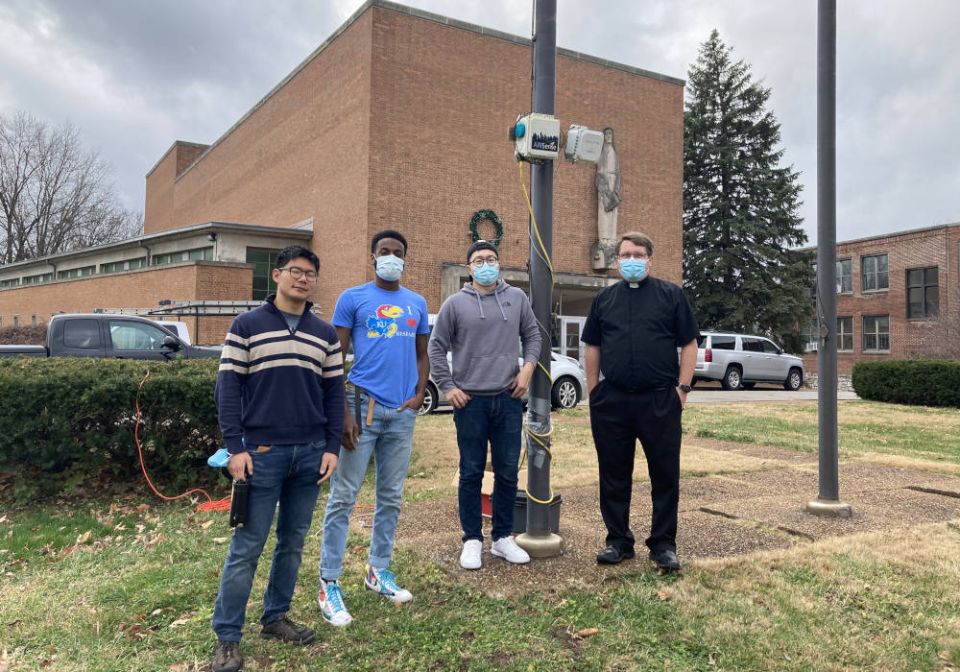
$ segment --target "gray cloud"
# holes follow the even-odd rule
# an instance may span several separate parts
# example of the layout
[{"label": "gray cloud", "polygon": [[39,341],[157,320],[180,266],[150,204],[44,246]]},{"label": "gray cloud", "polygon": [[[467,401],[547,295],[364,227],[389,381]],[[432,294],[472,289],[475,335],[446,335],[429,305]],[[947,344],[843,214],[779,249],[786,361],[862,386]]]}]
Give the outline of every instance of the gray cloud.
[{"label": "gray cloud", "polygon": [[[143,176],[175,138],[212,143],[359,7],[362,0],[264,2],[220,0],[187,3],[175,0],[0,0],[0,112],[24,109],[54,124],[69,118],[114,167],[118,186],[130,208],[143,208]],[[960,189],[956,111],[960,106],[960,54],[953,48],[955,27],[960,24],[960,3],[937,0],[846,0],[838,4],[838,237],[845,239],[960,220],[955,202]],[[791,0],[659,0],[643,3],[620,0],[559,2],[558,45],[684,79],[700,45],[715,27],[737,56],[751,64],[754,77],[772,89],[771,107],[781,122],[785,160],[803,174],[806,230],[816,237],[816,3]],[[411,6],[519,35],[530,35],[532,2],[528,0],[465,2],[458,0],[408,0]]]}]

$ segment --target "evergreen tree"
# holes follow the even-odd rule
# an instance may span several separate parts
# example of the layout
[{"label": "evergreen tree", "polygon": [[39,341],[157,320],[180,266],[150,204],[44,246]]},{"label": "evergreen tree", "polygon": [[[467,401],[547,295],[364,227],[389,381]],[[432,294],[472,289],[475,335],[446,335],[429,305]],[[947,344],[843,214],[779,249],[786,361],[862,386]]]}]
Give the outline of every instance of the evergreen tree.
[{"label": "evergreen tree", "polygon": [[807,325],[814,310],[810,294],[813,283],[813,255],[789,250],[808,241],[798,214],[801,186],[792,167],[781,167],[780,126],[774,115],[765,108],[771,91],[751,81],[750,67],[741,60],[733,62],[730,51],[715,29],[701,48],[696,64],[690,68],[685,109],[684,158],[684,286],[702,328],[769,334],[794,351],[801,342],[799,330]]}]

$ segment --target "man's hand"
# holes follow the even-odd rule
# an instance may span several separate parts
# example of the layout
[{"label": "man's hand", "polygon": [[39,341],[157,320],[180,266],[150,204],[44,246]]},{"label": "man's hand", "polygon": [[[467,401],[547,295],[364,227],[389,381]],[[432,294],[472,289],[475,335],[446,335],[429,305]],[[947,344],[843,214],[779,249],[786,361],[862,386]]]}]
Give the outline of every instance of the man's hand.
[{"label": "man's hand", "polygon": [[423,404],[425,393],[423,392],[417,394],[406,401],[396,410],[399,412],[408,409],[418,412]]},{"label": "man's hand", "polygon": [[254,470],[252,458],[248,452],[244,451],[243,452],[232,454],[229,459],[227,468],[232,478],[236,481],[245,481],[248,475],[252,475]]},{"label": "man's hand", "polygon": [[683,391],[677,386],[676,391],[680,398],[682,410],[685,406],[687,397],[687,393]]},{"label": "man's hand", "polygon": [[319,470],[320,478],[317,482],[318,486],[331,477],[336,469],[338,461],[338,455],[330,452],[324,452]]},{"label": "man's hand", "polygon": [[526,392],[529,386],[532,377],[533,369],[532,367],[523,366],[512,384],[510,388],[512,398],[521,398]]},{"label": "man's hand", "polygon": [[471,399],[470,395],[466,393],[458,388],[454,387],[444,395],[454,408],[459,409],[464,408]]},{"label": "man's hand", "polygon": [[349,450],[355,450],[360,434],[360,430],[352,413],[347,412],[344,418],[344,430],[341,442],[344,447]]}]

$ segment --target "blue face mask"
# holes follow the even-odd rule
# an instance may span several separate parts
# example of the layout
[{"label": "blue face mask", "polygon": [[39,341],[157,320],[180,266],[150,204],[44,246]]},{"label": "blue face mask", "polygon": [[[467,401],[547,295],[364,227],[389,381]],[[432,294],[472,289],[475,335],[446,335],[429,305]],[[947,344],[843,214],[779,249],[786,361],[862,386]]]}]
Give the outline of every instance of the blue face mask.
[{"label": "blue face mask", "polygon": [[483,286],[489,286],[495,284],[498,278],[500,270],[499,263],[485,263],[482,267],[473,269],[473,277],[474,281]]},{"label": "blue face mask", "polygon": [[392,254],[376,257],[376,275],[387,282],[393,282],[398,280],[401,276],[404,266],[404,260]]},{"label": "blue face mask", "polygon": [[629,258],[619,262],[619,270],[623,279],[629,282],[637,282],[641,281],[647,277],[647,260]]}]

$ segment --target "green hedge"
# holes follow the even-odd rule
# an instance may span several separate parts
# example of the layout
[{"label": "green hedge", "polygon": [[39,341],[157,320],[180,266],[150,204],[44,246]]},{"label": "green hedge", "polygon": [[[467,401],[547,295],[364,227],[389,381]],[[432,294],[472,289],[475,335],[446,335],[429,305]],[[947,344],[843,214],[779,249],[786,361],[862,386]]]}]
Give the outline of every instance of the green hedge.
[{"label": "green hedge", "polygon": [[18,499],[74,491],[90,493],[117,485],[150,492],[141,474],[133,434],[137,388],[147,371],[151,372],[141,392],[142,423],[140,433],[147,469],[156,486],[165,494],[177,494],[188,487],[199,486],[209,488],[218,484],[218,472],[206,466],[205,460],[221,443],[213,394],[218,360],[141,361],[61,358],[0,358],[0,471],[15,473],[14,497]]},{"label": "green hedge", "polygon": [[863,362],[854,365],[852,380],[855,392],[863,399],[913,405],[960,407],[960,360],[934,360],[908,361],[894,360],[893,361]]}]

